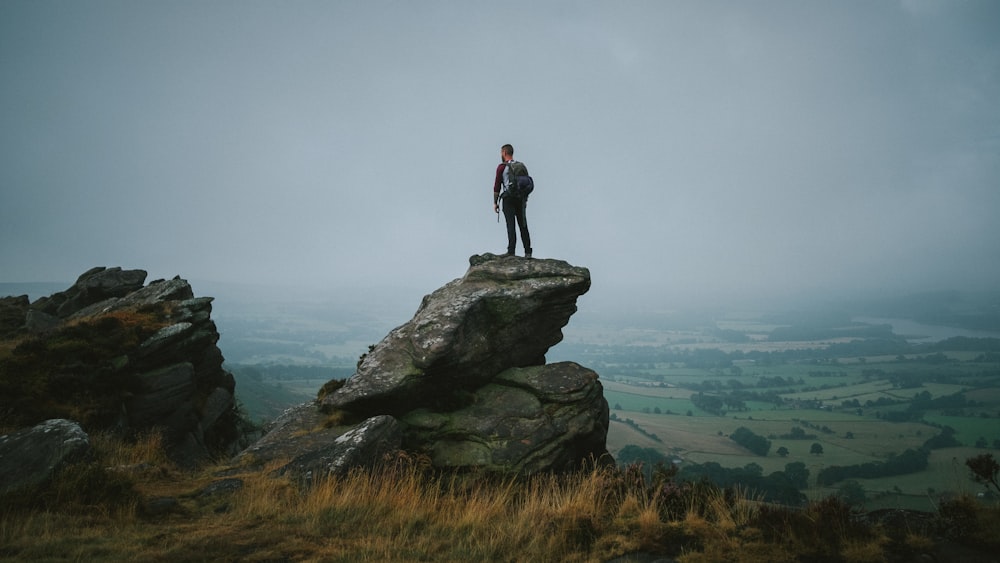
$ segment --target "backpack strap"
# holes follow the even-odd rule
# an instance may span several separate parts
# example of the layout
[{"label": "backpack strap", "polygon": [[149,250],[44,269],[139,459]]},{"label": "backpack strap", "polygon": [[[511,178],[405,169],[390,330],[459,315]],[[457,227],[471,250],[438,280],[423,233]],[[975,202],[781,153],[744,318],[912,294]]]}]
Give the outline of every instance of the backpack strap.
[{"label": "backpack strap", "polygon": [[516,178],[511,164],[516,161],[513,160],[504,162],[505,165],[506,181],[502,186],[500,197],[503,197],[512,194],[512,189],[516,184]]}]

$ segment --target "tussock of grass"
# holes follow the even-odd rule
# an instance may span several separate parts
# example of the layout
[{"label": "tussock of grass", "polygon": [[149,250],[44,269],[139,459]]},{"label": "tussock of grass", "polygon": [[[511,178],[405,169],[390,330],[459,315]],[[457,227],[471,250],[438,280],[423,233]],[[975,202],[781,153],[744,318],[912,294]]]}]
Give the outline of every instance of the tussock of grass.
[{"label": "tussock of grass", "polygon": [[110,467],[120,467],[124,468],[133,467],[144,464],[166,467],[173,465],[165,453],[163,435],[155,430],[139,434],[135,439],[126,441],[110,433],[96,433],[91,436],[91,443],[97,454]]},{"label": "tussock of grass", "polygon": [[[503,478],[432,473],[421,459],[401,456],[375,471],[356,470],[345,476],[321,478],[305,489],[273,472],[281,463],[235,475],[243,482],[235,491],[207,498],[198,491],[220,478],[222,466],[195,473],[182,473],[167,462],[158,436],[150,434],[129,445],[104,435],[95,439],[99,461],[63,475],[45,492],[47,503],[22,507],[0,504],[0,558],[21,559],[128,560],[477,561],[605,561],[627,553],[646,552],[670,556],[685,563],[709,561],[778,562],[807,560],[884,561],[893,545],[884,533],[860,523],[850,508],[832,497],[798,511],[761,503],[751,491],[725,490],[706,484],[677,484],[668,471],[648,481],[639,470],[595,467],[569,474]],[[944,515],[967,530],[971,540],[981,542],[1000,512],[964,499],[949,507]],[[932,552],[934,540],[912,533],[899,538],[899,549],[914,554]],[[177,508],[153,515],[141,509],[144,504],[161,497],[173,498]]]}]

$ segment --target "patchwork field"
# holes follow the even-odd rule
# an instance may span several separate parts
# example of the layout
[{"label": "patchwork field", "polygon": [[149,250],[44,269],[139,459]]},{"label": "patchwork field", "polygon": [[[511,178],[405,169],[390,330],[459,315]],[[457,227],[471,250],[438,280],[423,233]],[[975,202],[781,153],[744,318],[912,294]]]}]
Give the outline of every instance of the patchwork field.
[{"label": "patchwork field", "polygon": [[[1000,388],[989,386],[975,388],[976,381],[988,382],[996,377],[996,365],[964,365],[966,379],[962,384],[926,381],[913,388],[902,388],[890,378],[870,380],[858,371],[830,378],[827,388],[815,388],[816,378],[807,374],[814,366],[781,366],[781,370],[766,369],[756,376],[739,375],[740,386],[753,386],[762,377],[780,376],[797,381],[779,394],[781,402],[745,401],[740,408],[720,415],[697,408],[691,397],[700,391],[689,388],[705,381],[687,372],[674,377],[670,369],[641,378],[634,375],[605,382],[605,393],[615,421],[610,428],[608,444],[613,453],[630,444],[653,449],[691,464],[711,462],[734,468],[756,463],[767,474],[783,470],[788,462],[804,462],[810,473],[809,488],[803,491],[812,499],[836,493],[840,484],[820,488],[814,478],[823,468],[882,462],[908,449],[918,449],[948,426],[961,446],[931,450],[927,469],[916,473],[873,479],[854,479],[865,490],[867,508],[898,507],[928,510],[945,494],[982,491],[982,486],[972,481],[964,460],[984,452],[984,448],[1000,448]],[[741,426],[769,439],[772,445],[766,456],[755,455],[729,438]],[[972,402],[961,409],[931,409],[910,415],[917,394],[926,400],[950,400],[957,396]],[[903,370],[910,366],[882,363],[883,371]],[[804,432],[806,439],[789,439],[793,426]],[[916,417],[905,421],[890,421],[890,413]],[[735,390],[725,385],[713,394],[723,396]],[[819,444],[823,453],[813,453],[814,444]],[[784,456],[776,454],[780,447],[788,451]]]},{"label": "patchwork field", "polygon": [[[842,483],[820,488],[815,479],[824,468],[882,462],[909,449],[916,450],[947,430],[954,442],[931,450],[925,471],[876,479],[856,479],[867,493],[867,506],[905,506],[923,509],[949,492],[981,490],[970,478],[963,461],[971,456],[1000,450],[1000,340],[994,338],[942,340],[914,345],[885,325],[868,325],[843,319],[751,314],[683,317],[669,311],[630,318],[612,316],[571,323],[564,331],[565,340],[546,354],[549,362],[574,361],[598,371],[613,418],[607,447],[614,455],[628,445],[651,449],[689,464],[716,463],[733,469],[756,463],[766,474],[783,470],[789,462],[803,462],[810,472],[808,497],[820,497],[835,492]],[[349,322],[313,311],[282,308],[219,320],[226,359],[259,370],[258,385],[237,385],[237,393],[257,390],[269,399],[266,385],[276,386],[297,400],[308,400],[328,379],[349,377],[359,356],[404,319],[406,315],[357,315]],[[729,437],[740,427],[771,441],[767,456],[755,455]],[[949,330],[936,326],[934,334],[947,335]],[[305,373],[302,366],[324,371]],[[238,379],[245,376],[242,368],[235,371]],[[789,439],[794,428],[798,439]]]}]

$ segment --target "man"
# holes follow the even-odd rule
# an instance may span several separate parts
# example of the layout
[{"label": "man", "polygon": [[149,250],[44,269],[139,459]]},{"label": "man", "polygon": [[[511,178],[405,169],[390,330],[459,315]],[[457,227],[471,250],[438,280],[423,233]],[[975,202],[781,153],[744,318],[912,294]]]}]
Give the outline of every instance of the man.
[{"label": "man", "polygon": [[514,179],[508,163],[513,161],[514,148],[509,144],[505,144],[501,149],[501,162],[496,169],[495,180],[493,190],[494,210],[498,215],[500,211],[500,200],[503,200],[503,210],[506,221],[508,239],[507,256],[514,256],[516,247],[517,239],[515,228],[515,221],[519,228],[526,258],[532,258],[532,251],[525,213],[527,196],[521,197],[516,197],[509,193],[509,188]]}]

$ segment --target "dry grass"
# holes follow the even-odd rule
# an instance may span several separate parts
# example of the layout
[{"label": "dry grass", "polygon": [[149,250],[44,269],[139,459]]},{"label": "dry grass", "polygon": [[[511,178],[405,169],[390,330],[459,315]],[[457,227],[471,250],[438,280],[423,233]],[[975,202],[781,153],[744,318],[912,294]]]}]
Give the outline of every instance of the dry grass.
[{"label": "dry grass", "polygon": [[[233,492],[205,496],[203,488],[235,470],[220,465],[195,473],[182,473],[166,461],[158,435],[149,434],[128,445],[104,435],[94,439],[101,463],[52,485],[62,498],[43,506],[0,503],[0,560],[276,561],[604,561],[635,551],[672,556],[685,563],[709,561],[778,562],[818,558],[858,562],[887,560],[888,536],[854,523],[848,508],[832,499],[797,512],[764,504],[750,491],[722,490],[709,485],[677,485],[667,476],[649,483],[639,471],[596,467],[565,475],[539,475],[527,478],[434,474],[420,460],[401,456],[376,471],[354,471],[345,476],[322,479],[305,489],[272,473],[280,464],[237,474],[243,486]],[[910,533],[902,540],[912,552],[932,550],[934,543],[928,538]],[[952,511],[954,520],[963,522],[979,513],[964,503]],[[85,485],[92,489],[105,487],[108,494],[73,496],[72,491]],[[149,508],[164,497],[171,499],[170,509],[155,512]],[[129,487],[122,488],[121,476],[131,479]]]},{"label": "dry grass", "polygon": [[15,348],[25,340],[25,337],[13,337],[15,338],[0,339],[0,360],[10,356]]},{"label": "dry grass", "polygon": [[98,433],[91,436],[91,444],[106,465],[110,467],[129,467],[144,464],[154,465],[165,467],[171,464],[165,452],[163,437],[159,432],[150,431],[139,435],[133,440],[125,441],[111,433]]}]

